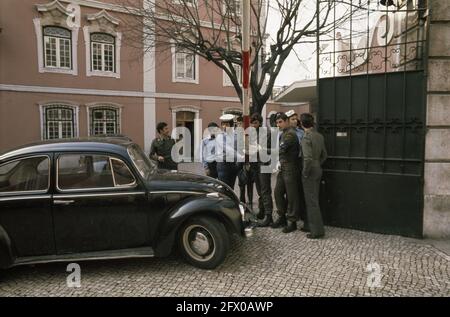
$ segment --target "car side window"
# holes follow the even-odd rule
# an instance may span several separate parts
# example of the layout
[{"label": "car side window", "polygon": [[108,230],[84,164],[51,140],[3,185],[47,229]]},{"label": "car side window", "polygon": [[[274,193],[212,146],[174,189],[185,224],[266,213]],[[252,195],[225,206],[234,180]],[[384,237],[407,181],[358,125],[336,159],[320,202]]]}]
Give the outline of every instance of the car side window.
[{"label": "car side window", "polygon": [[49,187],[49,177],[50,161],[47,156],[38,156],[17,160],[0,165],[0,194],[13,192],[28,192],[47,191]]},{"label": "car side window", "polygon": [[135,179],[133,175],[126,164],[122,161],[118,159],[112,158],[110,158],[113,171],[114,180],[114,184],[117,186],[130,186],[134,184],[135,184]]},{"label": "car side window", "polygon": [[114,184],[109,157],[107,156],[88,154],[69,154],[65,155],[61,155],[58,160],[58,169],[57,174],[58,184],[58,188],[62,190],[93,189],[112,188]]}]

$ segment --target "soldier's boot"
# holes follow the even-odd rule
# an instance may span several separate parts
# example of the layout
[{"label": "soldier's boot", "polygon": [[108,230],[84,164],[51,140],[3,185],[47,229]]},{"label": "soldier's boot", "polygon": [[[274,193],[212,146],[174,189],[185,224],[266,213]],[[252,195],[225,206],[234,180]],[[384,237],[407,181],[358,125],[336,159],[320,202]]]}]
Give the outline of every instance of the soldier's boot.
[{"label": "soldier's boot", "polygon": [[297,230],[297,226],[296,222],[291,222],[289,221],[287,226],[284,228],[283,228],[282,232],[285,233],[289,233]]},{"label": "soldier's boot", "polygon": [[287,225],[287,221],[285,217],[286,216],[281,216],[276,220],[278,221],[273,222],[271,226],[273,228],[278,228],[285,227]]},{"label": "soldier's boot", "polygon": [[267,214],[262,221],[258,223],[258,227],[268,227],[272,225],[273,223],[273,219],[271,214]]}]

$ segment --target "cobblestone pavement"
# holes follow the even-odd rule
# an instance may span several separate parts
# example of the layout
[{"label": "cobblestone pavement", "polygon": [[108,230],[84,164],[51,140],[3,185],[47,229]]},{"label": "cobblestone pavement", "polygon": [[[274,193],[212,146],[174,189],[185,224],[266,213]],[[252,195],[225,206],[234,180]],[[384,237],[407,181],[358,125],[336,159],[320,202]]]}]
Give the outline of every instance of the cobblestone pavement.
[{"label": "cobblestone pavement", "polygon": [[[285,235],[278,229],[258,228],[254,236],[248,239],[233,238],[231,251],[225,262],[217,270],[208,271],[197,269],[183,262],[176,253],[165,259],[136,259],[88,262],[81,263],[81,288],[67,288],[66,281],[68,275],[65,264],[53,264],[19,267],[0,272],[0,296],[222,296],[226,297],[241,296],[424,296],[450,296],[450,256],[427,241],[327,227],[325,240],[307,240],[305,234],[299,231]],[[373,273],[368,272],[368,264],[379,264],[380,279]]]},{"label": "cobblestone pavement", "polygon": [[[299,231],[286,235],[275,229],[260,228],[251,239],[244,240],[234,237],[230,254],[222,266],[212,271],[200,270],[185,263],[175,254],[165,259],[140,259],[88,262],[81,263],[81,288],[75,289],[66,287],[66,264],[50,264],[27,267],[18,267],[0,273],[0,296],[222,296],[226,297],[241,296],[421,296],[450,296],[450,256],[422,241],[393,236],[388,236],[327,227],[327,236],[325,240],[310,241]],[[381,270],[380,287],[369,288],[368,281],[373,281],[366,270],[369,263],[379,263]]]}]

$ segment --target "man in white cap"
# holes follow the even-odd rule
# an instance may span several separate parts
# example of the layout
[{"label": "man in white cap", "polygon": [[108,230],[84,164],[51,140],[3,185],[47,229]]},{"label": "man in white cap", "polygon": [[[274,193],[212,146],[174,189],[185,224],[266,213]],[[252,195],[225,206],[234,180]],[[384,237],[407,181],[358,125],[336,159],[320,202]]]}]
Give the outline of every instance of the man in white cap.
[{"label": "man in white cap", "polygon": [[238,161],[243,161],[243,155],[238,152],[237,143],[238,145],[238,136],[233,129],[234,125],[234,115],[230,114],[226,114],[220,117],[221,125],[224,132],[216,136],[217,156],[216,160],[217,164],[218,179],[229,185],[234,191],[234,187],[239,168]]},{"label": "man in white cap", "polygon": [[286,115],[289,119],[290,124],[293,129],[294,127],[298,140],[299,138],[300,145],[304,135],[304,130],[299,127],[299,123],[298,114],[293,110],[289,110],[291,111],[286,112]]}]

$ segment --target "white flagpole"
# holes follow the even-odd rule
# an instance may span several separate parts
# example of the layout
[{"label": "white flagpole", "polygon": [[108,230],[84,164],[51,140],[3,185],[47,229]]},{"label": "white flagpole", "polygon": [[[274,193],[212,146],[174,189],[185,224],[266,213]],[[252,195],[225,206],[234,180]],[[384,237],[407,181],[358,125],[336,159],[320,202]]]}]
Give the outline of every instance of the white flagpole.
[{"label": "white flagpole", "polygon": [[251,23],[250,16],[251,9],[250,2],[252,0],[242,0],[242,80],[243,102],[243,111],[244,129],[247,129],[250,125],[250,99],[249,92],[250,70],[250,27]]}]

